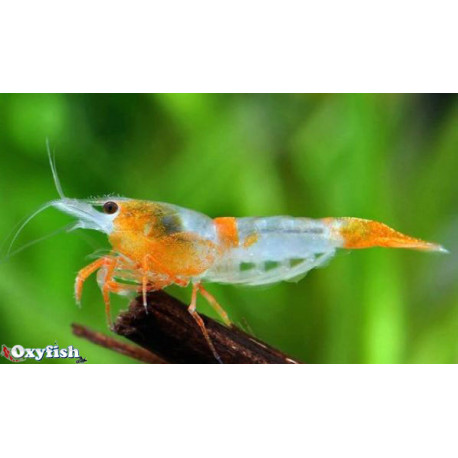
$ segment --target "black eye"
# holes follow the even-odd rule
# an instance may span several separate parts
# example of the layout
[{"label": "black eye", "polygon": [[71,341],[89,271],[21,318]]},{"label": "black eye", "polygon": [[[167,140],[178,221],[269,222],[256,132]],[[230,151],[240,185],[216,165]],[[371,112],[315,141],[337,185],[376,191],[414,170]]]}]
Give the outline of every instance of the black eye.
[{"label": "black eye", "polygon": [[103,209],[104,213],[109,214],[113,214],[118,210],[118,206],[115,202],[109,201],[103,205]]}]

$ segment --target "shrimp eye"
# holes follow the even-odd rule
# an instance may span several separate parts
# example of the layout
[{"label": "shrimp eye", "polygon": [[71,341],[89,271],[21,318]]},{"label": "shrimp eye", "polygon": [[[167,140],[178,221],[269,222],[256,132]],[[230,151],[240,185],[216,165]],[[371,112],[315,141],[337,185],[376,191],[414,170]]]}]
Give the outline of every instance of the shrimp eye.
[{"label": "shrimp eye", "polygon": [[115,202],[111,201],[107,201],[103,206],[103,209],[104,213],[109,214],[113,214],[118,210],[118,206]]}]

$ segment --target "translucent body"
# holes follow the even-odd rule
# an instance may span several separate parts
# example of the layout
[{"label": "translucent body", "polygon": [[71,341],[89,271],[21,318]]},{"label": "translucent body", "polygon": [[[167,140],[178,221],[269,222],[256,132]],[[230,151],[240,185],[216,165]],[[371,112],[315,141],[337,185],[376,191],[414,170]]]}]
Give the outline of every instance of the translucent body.
[{"label": "translucent body", "polygon": [[236,218],[236,225],[239,243],[227,249],[218,257],[213,266],[200,277],[203,281],[250,285],[258,285],[274,283],[279,281],[296,279],[315,267],[321,265],[333,256],[336,248],[343,245],[343,240],[339,237],[334,236],[329,226],[322,221],[305,218],[296,218],[284,216],[259,218]]},{"label": "translucent body", "polygon": [[[123,198],[116,200],[117,211],[113,214],[106,215],[92,208],[90,203],[67,199],[54,204],[57,208],[80,217],[79,227],[93,228],[107,233],[113,249],[112,261],[102,266],[98,283],[104,284],[109,272],[113,278],[147,284],[153,289],[159,289],[173,283],[185,286],[190,283],[214,282],[230,284],[261,285],[298,279],[312,269],[322,265],[333,256],[337,248],[364,248],[374,246],[399,247],[429,250],[443,250],[440,246],[404,235],[381,223],[355,218],[329,218],[318,220],[308,218],[287,216],[234,218],[234,217],[211,218],[201,213],[171,204],[159,202],[141,201]],[[116,293],[123,293],[133,288],[118,286]],[[103,202],[93,201],[97,205]]]}]

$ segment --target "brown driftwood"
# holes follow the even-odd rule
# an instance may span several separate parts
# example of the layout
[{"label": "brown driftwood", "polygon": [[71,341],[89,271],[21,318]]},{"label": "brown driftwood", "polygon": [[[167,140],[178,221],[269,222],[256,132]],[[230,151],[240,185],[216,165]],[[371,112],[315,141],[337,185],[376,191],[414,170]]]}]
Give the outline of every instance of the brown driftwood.
[{"label": "brown driftwood", "polygon": [[81,337],[101,346],[146,363],[155,364],[163,364],[166,362],[149,351],[136,345],[130,345],[119,340],[96,331],[94,331],[82,325],[76,324],[72,324],[72,330],[74,335]]},{"label": "brown driftwood", "polygon": [[[121,313],[116,320],[113,330],[119,335],[129,339],[145,349],[159,356],[165,361],[171,363],[217,363],[205,340],[201,331],[183,303],[162,291],[147,294],[147,309],[143,306],[141,297],[134,299],[131,303],[128,311]],[[234,327],[229,328],[201,314],[210,337],[223,363],[247,363],[276,364],[299,363],[277,350]]]}]

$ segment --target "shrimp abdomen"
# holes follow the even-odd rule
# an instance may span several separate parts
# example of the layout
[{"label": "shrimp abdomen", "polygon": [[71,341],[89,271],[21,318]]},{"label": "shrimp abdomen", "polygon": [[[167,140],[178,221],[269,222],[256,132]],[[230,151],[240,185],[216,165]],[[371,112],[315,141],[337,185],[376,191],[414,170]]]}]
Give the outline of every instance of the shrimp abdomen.
[{"label": "shrimp abdomen", "polygon": [[[232,222],[224,221],[224,223],[236,225],[237,237],[231,237],[238,242],[232,245],[206,274],[202,279],[206,281],[251,285],[257,285],[268,284],[286,280],[292,280],[303,275],[310,270],[323,264],[334,255],[336,247],[341,246],[343,241],[331,231],[328,224],[319,220],[280,216],[278,217],[252,218],[234,218]],[[227,228],[221,225],[221,221],[217,221],[217,225],[222,227],[221,232],[223,240],[227,239]]]},{"label": "shrimp abdomen", "polygon": [[219,218],[215,219],[216,235],[223,249],[223,254],[205,274],[202,278],[207,281],[252,285],[267,284],[285,280],[291,280],[306,273],[313,268],[321,266],[334,255],[336,248],[344,248],[348,249],[378,247],[405,248],[421,250],[447,252],[439,245],[408,236],[397,231],[382,223],[358,218],[328,218],[317,220],[307,218],[279,216],[280,217],[250,218]]}]

